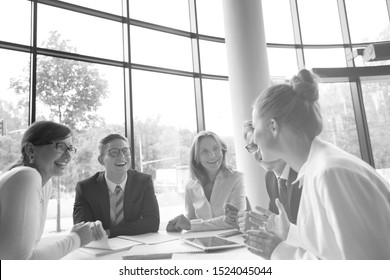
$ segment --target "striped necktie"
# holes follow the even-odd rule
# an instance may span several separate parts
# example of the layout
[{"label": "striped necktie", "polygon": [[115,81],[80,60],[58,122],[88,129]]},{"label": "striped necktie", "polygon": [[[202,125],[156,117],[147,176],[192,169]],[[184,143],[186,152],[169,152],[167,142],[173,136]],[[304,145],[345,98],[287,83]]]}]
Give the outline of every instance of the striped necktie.
[{"label": "striped necktie", "polygon": [[123,198],[124,200],[123,192],[120,186],[118,185],[115,190],[116,205],[115,220],[115,225],[116,225],[122,222],[124,217],[123,206]]}]

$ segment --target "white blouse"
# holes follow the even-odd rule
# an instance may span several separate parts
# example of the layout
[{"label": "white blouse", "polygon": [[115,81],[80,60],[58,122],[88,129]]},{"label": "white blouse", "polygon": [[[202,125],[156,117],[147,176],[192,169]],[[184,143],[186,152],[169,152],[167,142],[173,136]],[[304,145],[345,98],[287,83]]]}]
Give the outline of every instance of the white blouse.
[{"label": "white blouse", "polygon": [[232,227],[223,221],[224,215],[224,207],[226,202],[227,202],[235,206],[240,210],[245,210],[246,206],[246,198],[243,174],[239,172],[228,169],[226,169],[219,172],[215,180],[210,198],[210,202],[207,200],[202,187],[198,180],[194,180],[192,179],[187,182],[185,189],[185,201],[186,215],[191,221],[191,231],[199,231],[216,230],[230,228]]},{"label": "white blouse", "polygon": [[[308,159],[299,172],[297,178],[303,186],[298,218],[296,227],[291,225],[287,240],[279,244],[272,254],[271,259],[390,259],[390,193],[389,186],[375,170],[363,161],[327,142],[315,138],[312,143]],[[294,246],[291,241],[297,241],[301,247]]]},{"label": "white blouse", "polygon": [[47,184],[42,188],[42,179],[37,170],[29,167],[16,167],[0,175],[0,259],[59,259],[80,246],[80,237],[75,233],[71,233],[67,235],[63,235],[49,241],[43,242],[40,240],[44,229],[47,211],[51,190],[51,185]]}]

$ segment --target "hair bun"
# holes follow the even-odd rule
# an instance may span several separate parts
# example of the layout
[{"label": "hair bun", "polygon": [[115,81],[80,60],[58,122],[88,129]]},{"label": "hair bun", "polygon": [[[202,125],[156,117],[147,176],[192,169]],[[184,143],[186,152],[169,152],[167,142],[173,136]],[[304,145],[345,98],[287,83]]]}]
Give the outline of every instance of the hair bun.
[{"label": "hair bun", "polygon": [[299,97],[312,103],[313,103],[318,100],[319,96],[319,94],[317,78],[314,74],[309,71],[305,69],[303,69],[299,71],[297,75],[293,76],[290,82],[293,89],[297,94]]}]

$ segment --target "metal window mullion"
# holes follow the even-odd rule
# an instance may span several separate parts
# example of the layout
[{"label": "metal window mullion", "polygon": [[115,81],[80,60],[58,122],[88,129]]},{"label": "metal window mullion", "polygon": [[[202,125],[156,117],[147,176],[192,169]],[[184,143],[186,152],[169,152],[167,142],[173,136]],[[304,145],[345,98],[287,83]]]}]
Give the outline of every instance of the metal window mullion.
[{"label": "metal window mullion", "polygon": [[387,8],[387,9],[389,20],[390,22],[390,0],[386,0]]},{"label": "metal window mullion", "polygon": [[191,33],[190,32],[177,29],[157,24],[146,22],[129,18],[130,24],[134,26],[140,27],[156,31],[172,34],[189,38],[191,37]]},{"label": "metal window mullion", "polygon": [[36,119],[36,100],[37,94],[36,90],[37,78],[37,15],[38,11],[37,6],[37,1],[31,1],[31,41],[30,43],[32,47],[32,51],[30,55],[30,81],[29,104],[29,112],[28,125],[34,123]]},{"label": "metal window mullion", "polygon": [[344,45],[344,50],[346,62],[347,67],[355,67],[355,64],[353,59],[348,60],[348,57],[352,57],[353,50],[352,45],[347,15],[346,9],[345,2],[344,0],[337,0],[337,3],[339,14],[341,29],[343,42],[345,46]]},{"label": "metal window mullion", "polygon": [[203,93],[201,71],[200,55],[199,44],[199,38],[197,22],[196,0],[188,0],[189,8],[190,23],[191,35],[192,59],[193,63],[194,79],[195,103],[196,108],[197,130],[198,132],[204,130],[205,130],[204,103],[203,100]]},{"label": "metal window mullion", "polygon": [[198,38],[201,40],[209,41],[212,42],[221,43],[225,43],[225,38],[217,37],[213,36],[205,35],[198,34]]},{"label": "metal window mullion", "polygon": [[[14,43],[7,42],[5,41],[0,41],[0,49],[5,49],[14,51],[23,52],[31,54],[32,52],[32,47],[30,46]],[[32,43],[31,44],[32,46]]]},{"label": "metal window mullion", "polygon": [[297,0],[290,0],[290,8],[291,12],[293,29],[295,45],[296,55],[297,60],[298,68],[301,69],[305,67],[305,61],[303,49],[302,36],[300,25],[299,14],[298,9]]},{"label": "metal window mullion", "polygon": [[73,4],[66,2],[61,1],[45,0],[36,0],[38,1],[33,1],[36,2],[49,6],[66,10],[83,14],[96,17],[119,22],[123,22],[124,18],[121,16],[116,15],[94,9],[89,8],[82,6]]},{"label": "metal window mullion", "polygon": [[193,72],[191,72],[180,70],[155,66],[150,66],[148,65],[131,63],[131,68],[133,69],[147,71],[165,74],[169,74],[174,75],[189,77],[195,77],[200,75]]},{"label": "metal window mullion", "polygon": [[52,49],[48,49],[36,47],[36,53],[40,55],[50,56],[55,57],[66,59],[70,59],[89,63],[99,64],[106,65],[110,66],[123,67],[127,64],[126,62],[108,59],[90,56],[73,53],[65,52]]},{"label": "metal window mullion", "polygon": [[[135,147],[134,124],[134,120],[133,99],[132,82],[131,51],[131,47],[130,24],[130,7],[129,0],[126,0],[126,16],[128,20],[126,23],[126,27],[125,29],[127,41],[127,52],[128,60],[127,69],[128,73],[126,73],[126,68],[123,69],[124,77],[124,81],[125,115],[125,133],[130,141],[130,146],[132,150],[131,163],[132,169],[135,169]],[[126,100],[126,95],[128,92],[128,97]],[[125,36],[125,34],[122,35]],[[125,42],[122,43],[125,44]]]}]

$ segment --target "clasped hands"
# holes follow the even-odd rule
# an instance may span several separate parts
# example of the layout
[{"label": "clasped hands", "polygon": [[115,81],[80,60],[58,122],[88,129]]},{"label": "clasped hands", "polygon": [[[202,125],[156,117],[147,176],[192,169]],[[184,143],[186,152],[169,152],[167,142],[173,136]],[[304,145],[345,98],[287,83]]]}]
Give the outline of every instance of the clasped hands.
[{"label": "clasped hands", "polygon": [[240,230],[245,234],[245,242],[249,251],[266,259],[270,259],[272,254],[275,249],[282,241],[286,240],[290,225],[287,214],[284,209],[284,208],[279,199],[276,199],[276,204],[280,213],[277,215],[261,207],[256,206],[256,211],[244,211],[238,213],[238,222]]},{"label": "clasped hands", "polygon": [[98,220],[94,222],[81,222],[76,224],[72,227],[71,232],[73,232],[77,233],[80,238],[81,247],[85,246],[86,245],[92,241],[96,241],[102,239],[106,234],[105,230],[103,228],[101,221]]}]

